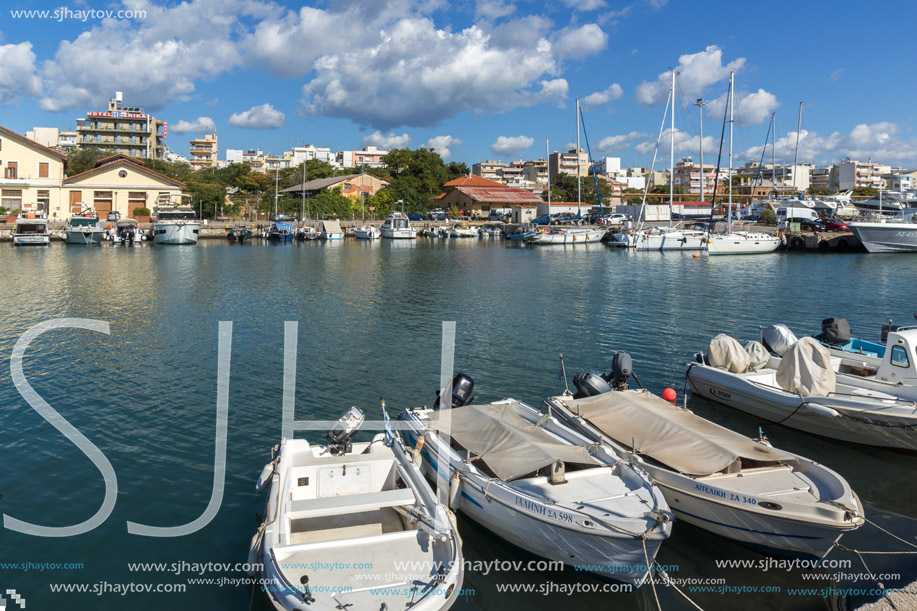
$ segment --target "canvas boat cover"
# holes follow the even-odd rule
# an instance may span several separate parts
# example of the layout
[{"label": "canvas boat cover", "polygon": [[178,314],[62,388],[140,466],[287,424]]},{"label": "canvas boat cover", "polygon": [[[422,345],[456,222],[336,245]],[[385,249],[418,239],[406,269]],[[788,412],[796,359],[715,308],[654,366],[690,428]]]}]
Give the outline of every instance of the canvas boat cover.
[{"label": "canvas boat cover", "polygon": [[[515,410],[515,403],[492,405],[470,405],[448,410],[451,414],[450,433],[461,445],[475,454],[482,456],[488,467],[501,479],[508,481],[521,477],[560,460],[566,463],[599,466],[590,453],[587,446],[575,446],[563,442],[521,417]],[[430,414],[431,428],[439,430],[442,410]]]},{"label": "canvas boat cover", "polygon": [[783,356],[788,349],[798,341],[794,333],[787,327],[781,324],[769,326],[762,331],[762,343],[772,351],[779,356]]},{"label": "canvas boat cover", "polygon": [[736,339],[724,334],[719,334],[712,339],[709,345],[707,356],[708,361],[711,366],[727,370],[732,373],[743,373],[747,371],[749,367],[751,359],[750,355]]},{"label": "canvas boat cover", "polygon": [[273,224],[277,231],[291,233],[293,229],[293,224],[286,222],[278,222]]},{"label": "canvas boat cover", "polygon": [[745,343],[744,347],[750,358],[749,371],[757,371],[765,366],[769,361],[771,357],[770,353],[767,350],[760,342],[751,340]]},{"label": "canvas boat cover", "polygon": [[645,391],[612,391],[604,394],[577,400],[563,398],[558,400],[575,414],[578,414],[609,437],[628,447],[635,446],[639,453],[650,457],[681,473],[694,476],[704,476],[723,471],[740,458],[769,463],[797,460],[793,455],[755,441],[717,425]]},{"label": "canvas boat cover", "polygon": [[776,373],[776,383],[787,392],[797,393],[803,396],[826,396],[835,391],[836,385],[836,375],[832,366],[828,349],[812,337],[804,337],[799,340],[784,354]]},{"label": "canvas boat cover", "polygon": [[327,233],[343,233],[343,229],[342,229],[339,221],[335,220],[323,220],[322,223],[323,231]]}]

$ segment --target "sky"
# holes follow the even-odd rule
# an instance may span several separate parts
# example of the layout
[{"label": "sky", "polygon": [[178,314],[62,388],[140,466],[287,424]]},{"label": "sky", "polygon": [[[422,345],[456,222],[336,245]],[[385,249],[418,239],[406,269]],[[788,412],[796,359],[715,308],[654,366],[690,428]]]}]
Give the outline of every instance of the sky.
[{"label": "sky", "polygon": [[[620,156],[623,166],[650,166],[668,100],[672,68],[676,69],[675,155],[699,157],[701,119],[695,101],[703,97],[704,161],[714,163],[720,146],[730,71],[735,71],[734,166],[760,158],[775,111],[777,162],[825,165],[849,158],[917,168],[916,89],[906,40],[917,16],[917,2],[768,2],[653,0],[556,0],[550,3],[519,0],[329,0],[307,3],[264,0],[67,0],[52,2],[5,0],[0,11],[0,125],[21,133],[37,125],[71,130],[87,111],[105,110],[116,90],[124,92],[124,101],[168,122],[168,147],[187,156],[190,139],[217,130],[221,160],[227,148],[280,152],[305,143],[349,151],[373,144],[381,148],[432,147],[448,161],[538,159],[549,152],[571,149],[576,140],[575,99],[579,97],[591,156]],[[668,117],[655,168],[668,166],[670,137]],[[722,165],[727,165],[728,128]]]}]

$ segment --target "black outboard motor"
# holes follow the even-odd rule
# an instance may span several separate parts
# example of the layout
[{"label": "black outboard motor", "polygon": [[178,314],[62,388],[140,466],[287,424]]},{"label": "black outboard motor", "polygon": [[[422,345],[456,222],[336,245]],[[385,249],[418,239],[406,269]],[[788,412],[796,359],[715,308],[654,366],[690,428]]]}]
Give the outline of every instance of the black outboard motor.
[{"label": "black outboard motor", "polygon": [[836,345],[843,345],[849,343],[851,338],[850,328],[847,320],[843,318],[832,317],[822,320],[822,333],[820,339],[827,344]]},{"label": "black outboard motor", "polygon": [[[889,325],[882,325],[881,330],[881,343],[886,345],[889,332],[896,332],[904,325],[892,324],[892,319],[889,319]],[[917,314],[915,314],[915,318],[917,318]]]},{"label": "black outboard motor", "polygon": [[609,385],[604,376],[590,372],[575,374],[573,378],[573,383],[577,391],[574,395],[574,399],[578,399],[603,394],[612,390],[611,386]]},{"label": "black outboard motor", "polygon": [[627,388],[627,380],[633,373],[632,358],[627,352],[619,351],[614,354],[612,361],[612,369],[610,374],[605,379],[613,383],[615,389],[620,390]]},{"label": "black outboard motor", "polygon": [[[461,372],[455,374],[452,381],[452,392],[451,403],[452,408],[462,407],[471,402],[474,383],[473,379],[469,376]],[[436,402],[434,404],[434,410],[440,407],[440,392],[438,389]]]}]

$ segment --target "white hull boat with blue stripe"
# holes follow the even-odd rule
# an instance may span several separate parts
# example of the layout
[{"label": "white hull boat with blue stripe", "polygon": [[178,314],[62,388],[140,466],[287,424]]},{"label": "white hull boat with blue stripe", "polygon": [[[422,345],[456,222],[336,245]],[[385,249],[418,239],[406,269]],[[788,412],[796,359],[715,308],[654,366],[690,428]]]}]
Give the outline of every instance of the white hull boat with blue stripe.
[{"label": "white hull boat with blue stripe", "polygon": [[[641,468],[614,453],[608,446],[592,443],[554,418],[516,400],[508,399],[489,404],[464,406],[448,410],[407,409],[400,416],[408,445],[421,446],[425,472],[449,492],[450,505],[511,543],[534,554],[626,583],[642,584],[661,544],[671,533],[671,513],[660,491]],[[449,429],[451,444],[447,444],[441,429]],[[474,449],[489,446],[481,454]]]},{"label": "white hull boat with blue stripe", "polygon": [[620,390],[582,399],[562,396],[547,400],[553,414],[573,428],[590,438],[610,445],[621,455],[638,462],[653,478],[662,491],[677,519],[754,548],[784,556],[823,558],[844,533],[858,528],[864,522],[862,505],[845,480],[835,472],[806,458],[773,448],[765,442],[752,440],[673,405],[644,390]]}]

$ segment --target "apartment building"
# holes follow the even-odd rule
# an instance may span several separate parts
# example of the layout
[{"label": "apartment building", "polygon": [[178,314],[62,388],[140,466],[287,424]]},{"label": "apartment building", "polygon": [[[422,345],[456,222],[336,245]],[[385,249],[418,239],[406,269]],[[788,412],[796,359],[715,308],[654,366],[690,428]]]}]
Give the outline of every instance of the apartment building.
[{"label": "apartment building", "polygon": [[831,166],[827,167],[819,167],[813,168],[810,174],[810,188],[815,191],[822,191],[827,190],[832,191],[838,189],[837,174],[837,166]]},{"label": "apartment building", "polygon": [[523,170],[522,174],[524,179],[536,185],[538,189],[546,188],[548,181],[548,161],[542,158],[536,160],[523,162]]},{"label": "apartment building", "polygon": [[10,210],[27,209],[46,213],[51,218],[64,218],[64,212],[61,208],[60,185],[64,175],[64,155],[59,152],[17,133],[0,126],[0,197],[0,205]]},{"label": "apartment building", "polygon": [[77,140],[80,148],[110,149],[117,153],[125,154],[130,156],[163,159],[166,147],[163,141],[167,135],[167,123],[143,112],[143,107],[132,107],[124,105],[121,92],[116,92],[115,98],[110,99],[107,112],[87,112],[86,117],[77,120]]},{"label": "apartment building", "polygon": [[565,173],[571,175],[577,175],[578,167],[581,176],[589,176],[589,171],[588,154],[582,149],[572,149],[565,153],[555,152],[549,156],[549,166],[551,175],[555,176],[561,173]]},{"label": "apartment building", "polygon": [[211,167],[216,167],[218,163],[218,141],[216,132],[211,134],[206,134],[203,138],[190,140],[190,164],[194,170]]},{"label": "apartment building", "polygon": [[362,166],[367,167],[383,168],[385,165],[383,158],[391,151],[379,149],[375,146],[369,145],[360,150],[352,151],[344,151],[337,153],[337,161],[340,166],[345,168]]},{"label": "apartment building", "polygon": [[479,162],[472,165],[472,174],[496,182],[502,182],[501,177],[502,176],[501,171],[508,165],[502,161],[490,160]]},{"label": "apartment building", "polygon": [[[681,188],[685,194],[700,194],[702,183],[705,196],[714,193],[717,185],[717,179],[716,166],[706,164],[702,165],[694,163],[690,156],[679,160],[674,169],[674,187]],[[720,171],[721,186],[727,179],[727,172],[725,168]]]},{"label": "apartment building", "polygon": [[815,169],[814,164],[803,164],[787,166],[768,164],[760,164],[756,162],[749,162],[737,170],[737,174],[749,178],[753,181],[757,179],[759,183],[766,182],[778,185],[778,190],[786,190],[800,192],[806,192],[810,187],[812,174]]},{"label": "apartment building", "polygon": [[75,131],[63,131],[55,127],[36,127],[25,133],[25,137],[36,142],[45,147],[60,151],[66,154],[71,152],[77,148],[77,135]]},{"label": "apartment building", "polygon": [[890,173],[891,168],[882,164],[869,162],[863,163],[848,158],[837,165],[837,183],[840,190],[851,190],[860,187],[867,187],[877,189],[884,188],[885,184],[882,175]]}]

